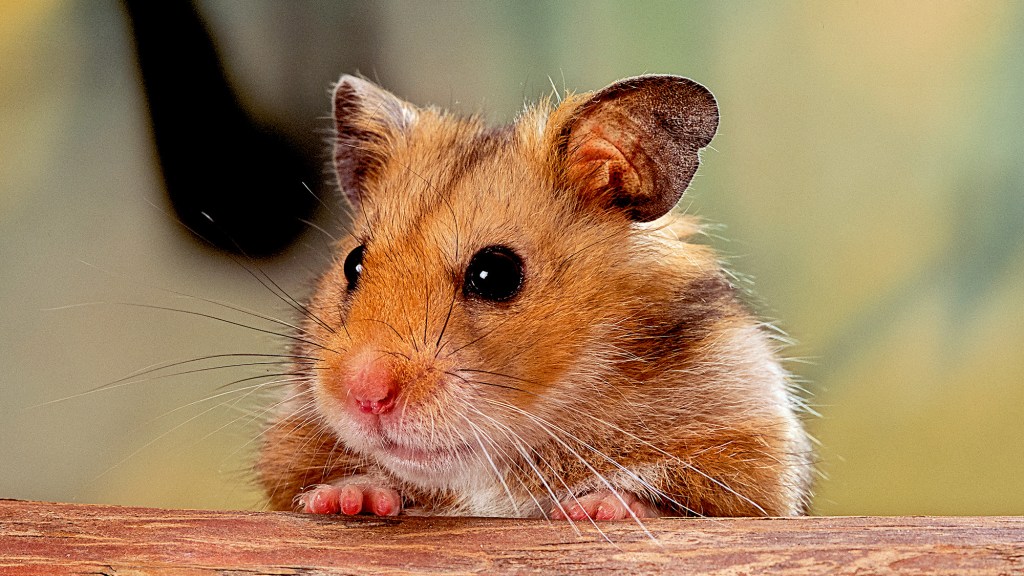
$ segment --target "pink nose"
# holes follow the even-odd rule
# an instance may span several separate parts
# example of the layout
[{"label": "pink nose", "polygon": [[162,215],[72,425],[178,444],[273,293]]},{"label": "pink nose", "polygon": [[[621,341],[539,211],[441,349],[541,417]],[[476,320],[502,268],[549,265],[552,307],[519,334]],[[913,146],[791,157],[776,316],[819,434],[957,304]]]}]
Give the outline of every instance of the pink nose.
[{"label": "pink nose", "polygon": [[372,361],[367,364],[355,370],[349,382],[350,395],[359,411],[368,414],[383,414],[391,410],[396,403],[398,388],[391,371],[385,366]]},{"label": "pink nose", "polygon": [[395,402],[395,398],[393,394],[388,394],[382,398],[373,400],[363,399],[356,397],[355,400],[360,411],[364,413],[381,414],[388,412],[394,407]]}]

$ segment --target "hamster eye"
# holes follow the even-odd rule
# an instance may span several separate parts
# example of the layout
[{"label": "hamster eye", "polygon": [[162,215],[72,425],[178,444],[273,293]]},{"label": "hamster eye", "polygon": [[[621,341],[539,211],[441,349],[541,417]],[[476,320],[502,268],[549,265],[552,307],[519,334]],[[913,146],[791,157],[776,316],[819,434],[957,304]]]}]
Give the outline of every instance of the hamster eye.
[{"label": "hamster eye", "polygon": [[361,245],[351,251],[346,258],[344,264],[344,271],[348,284],[348,290],[354,290],[364,268],[362,263],[365,247]]},{"label": "hamster eye", "polygon": [[520,290],[524,278],[521,258],[510,248],[503,246],[490,246],[482,249],[473,256],[467,268],[465,277],[464,290],[465,295],[475,295],[490,301],[506,301],[517,295]]}]

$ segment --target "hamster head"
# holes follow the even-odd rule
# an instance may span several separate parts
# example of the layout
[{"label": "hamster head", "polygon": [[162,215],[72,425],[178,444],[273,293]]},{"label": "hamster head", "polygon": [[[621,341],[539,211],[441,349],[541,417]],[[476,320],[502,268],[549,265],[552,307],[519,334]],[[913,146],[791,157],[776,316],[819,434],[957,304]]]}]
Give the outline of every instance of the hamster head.
[{"label": "hamster head", "polygon": [[[671,76],[646,76],[620,81],[600,91],[526,109],[512,125],[493,129],[477,119],[455,117],[437,109],[416,107],[364,80],[345,75],[334,92],[335,164],[338,180],[353,209],[350,234],[336,245],[336,258],[311,297],[301,354],[317,360],[292,396],[333,448],[401,483],[435,494],[485,486],[499,487],[505,502],[463,511],[519,515],[541,499],[556,500],[552,484],[582,490],[616,474],[634,478],[661,453],[679,453],[674,430],[730,431],[736,418],[773,423],[788,452],[803,438],[784,389],[785,378],[756,324],[742,308],[708,248],[684,242],[697,228],[690,219],[670,214],[698,168],[698,151],[710,143],[718,124],[717,104],[708,90],[690,80]],[[558,467],[556,481],[536,471],[538,465]],[[803,480],[792,474],[775,484],[800,484]]]}]

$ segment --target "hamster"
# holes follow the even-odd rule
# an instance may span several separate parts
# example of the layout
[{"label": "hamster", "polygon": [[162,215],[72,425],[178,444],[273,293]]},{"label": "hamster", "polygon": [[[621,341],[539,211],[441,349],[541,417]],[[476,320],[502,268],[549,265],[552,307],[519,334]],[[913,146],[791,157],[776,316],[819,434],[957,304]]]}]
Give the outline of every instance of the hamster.
[{"label": "hamster", "polygon": [[314,513],[460,515],[604,520],[664,516],[788,516],[807,512],[813,456],[798,414],[800,404],[766,327],[746,309],[710,247],[689,241],[701,230],[695,219],[672,212],[698,168],[699,154],[717,131],[719,113],[713,94],[694,81],[664,74],[623,79],[601,90],[527,108],[511,125],[497,128],[433,108],[416,107],[363,79],[344,75],[333,90],[334,166],[338,183],[353,210],[350,234],[335,245],[334,263],[315,285],[295,351],[298,380],[289,387],[262,435],[256,471],[272,508]]}]

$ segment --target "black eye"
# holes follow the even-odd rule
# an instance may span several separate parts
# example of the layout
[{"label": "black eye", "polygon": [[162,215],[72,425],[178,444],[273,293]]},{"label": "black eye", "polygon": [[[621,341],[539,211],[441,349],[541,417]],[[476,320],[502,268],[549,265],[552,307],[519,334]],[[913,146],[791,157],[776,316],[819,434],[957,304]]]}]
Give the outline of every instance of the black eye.
[{"label": "black eye", "polygon": [[346,258],[344,264],[344,271],[348,284],[348,290],[354,290],[363,271],[363,262],[364,246],[360,245],[351,251]]},{"label": "black eye", "polygon": [[523,280],[523,268],[521,258],[508,247],[500,246],[490,246],[482,249],[473,256],[466,271],[464,292],[467,296],[475,295],[487,300],[496,301],[504,301],[510,299],[519,293]]}]

